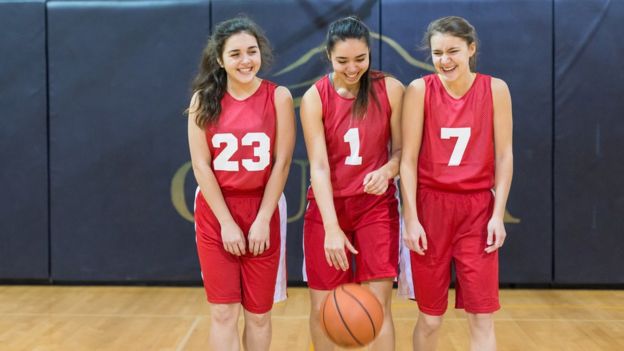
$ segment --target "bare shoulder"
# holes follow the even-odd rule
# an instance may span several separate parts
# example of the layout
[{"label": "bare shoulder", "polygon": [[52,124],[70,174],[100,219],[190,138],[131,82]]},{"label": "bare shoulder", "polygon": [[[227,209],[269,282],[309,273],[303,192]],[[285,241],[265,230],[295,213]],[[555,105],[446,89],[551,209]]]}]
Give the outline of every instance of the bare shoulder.
[{"label": "bare shoulder", "polygon": [[399,91],[402,93],[404,90],[404,86],[399,80],[394,77],[390,76],[387,76],[383,79],[385,80],[386,88],[390,93],[394,92]]},{"label": "bare shoulder", "polygon": [[425,82],[423,78],[417,78],[410,82],[409,86],[408,84],[408,89],[413,90],[420,91],[424,91],[425,89]]},{"label": "bare shoulder", "polygon": [[319,103],[321,102],[320,95],[316,87],[316,85],[312,85],[304,94],[302,98],[302,103],[307,103],[305,104],[314,103]]},{"label": "bare shoulder", "polygon": [[291,102],[292,98],[292,97],[291,93],[288,88],[287,88],[283,86],[278,86],[275,90],[274,95],[276,103],[277,102],[285,102],[290,100]]},{"label": "bare shoulder", "polygon": [[491,83],[491,89],[493,94],[496,95],[501,96],[499,95],[509,94],[509,89],[507,83],[503,80],[499,78],[493,77],[492,76]]}]

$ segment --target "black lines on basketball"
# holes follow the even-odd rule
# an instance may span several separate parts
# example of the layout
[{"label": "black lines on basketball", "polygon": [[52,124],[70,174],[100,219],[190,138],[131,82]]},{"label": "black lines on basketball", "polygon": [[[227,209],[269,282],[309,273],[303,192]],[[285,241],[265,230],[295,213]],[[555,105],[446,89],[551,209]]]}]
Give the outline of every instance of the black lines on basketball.
[{"label": "black lines on basketball", "polygon": [[384,315],[382,305],[373,293],[366,287],[355,284],[344,284],[327,294],[321,309],[322,325],[328,337],[336,344],[343,347],[360,347],[365,346],[374,340],[377,336],[382,327]]},{"label": "black lines on basketball", "polygon": [[377,335],[375,325],[372,318],[370,314],[364,305],[352,294],[343,287],[345,286],[341,286],[342,291],[353,299],[362,309],[365,313],[369,321],[370,321],[371,327],[373,331],[373,337],[377,337],[375,336]]},{"label": "black lines on basketball", "polygon": [[[358,345],[363,346],[364,346],[364,344],[358,340],[351,330],[350,329],[342,314],[342,312],[339,304],[336,297],[337,291],[337,289],[333,291],[333,297],[334,301],[338,314],[339,315],[343,325],[350,335],[355,341]],[[342,290],[344,291],[344,286],[341,286]]]}]

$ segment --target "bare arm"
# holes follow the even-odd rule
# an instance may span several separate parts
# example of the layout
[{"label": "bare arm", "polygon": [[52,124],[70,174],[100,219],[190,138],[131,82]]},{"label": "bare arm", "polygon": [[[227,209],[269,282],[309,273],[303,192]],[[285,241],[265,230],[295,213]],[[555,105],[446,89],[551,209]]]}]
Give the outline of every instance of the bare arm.
[{"label": "bare arm", "polygon": [[425,233],[420,223],[417,213],[416,199],[418,175],[417,171],[418,167],[418,160],[422,141],[424,117],[424,108],[425,84],[423,78],[412,81],[406,90],[403,103],[402,126],[403,147],[400,165],[400,173],[404,226],[403,239],[409,249],[414,251],[422,255],[427,248],[427,243]]},{"label": "bare arm", "polygon": [[221,234],[225,250],[232,254],[239,256],[245,253],[245,242],[241,231],[231,215],[227,206],[216,178],[212,170],[211,165],[212,160],[206,138],[205,131],[195,124],[197,105],[197,93],[192,98],[189,110],[188,125],[188,139],[193,171],[204,198],[219,222],[221,227]]},{"label": "bare arm", "polygon": [[272,170],[266,185],[263,196],[257,216],[250,229],[248,238],[249,242],[249,250],[255,255],[260,254],[270,247],[269,224],[285,185],[290,168],[295,142],[295,137],[296,133],[295,129],[293,99],[289,91],[284,87],[278,87],[275,91],[275,106],[277,118],[276,129],[276,134]]},{"label": "bare arm", "polygon": [[399,165],[401,157],[401,116],[404,88],[402,84],[397,79],[390,77],[386,77],[386,88],[391,107],[392,113],[390,121],[391,133],[391,154],[387,163],[378,169],[367,174],[364,179],[364,192],[372,194],[381,195],[386,192],[388,185],[388,180],[397,176],[399,172]]},{"label": "bare arm", "polygon": [[310,163],[311,183],[314,193],[315,199],[318,204],[325,230],[325,250],[326,258],[328,265],[345,270],[350,266],[344,250],[345,245],[351,252],[357,253],[347,239],[339,225],[333,200],[333,191],[330,176],[330,171],[323,125],[322,120],[322,103],[316,87],[312,86],[303,96],[300,109],[303,132]]},{"label": "bare arm", "polygon": [[503,245],[506,235],[503,219],[512,179],[513,171],[512,133],[513,129],[512,114],[512,104],[509,89],[505,82],[496,78],[492,78],[492,91],[494,111],[494,122],[495,168],[495,198],[494,209],[491,220],[488,224],[488,246],[485,252],[493,252]]}]

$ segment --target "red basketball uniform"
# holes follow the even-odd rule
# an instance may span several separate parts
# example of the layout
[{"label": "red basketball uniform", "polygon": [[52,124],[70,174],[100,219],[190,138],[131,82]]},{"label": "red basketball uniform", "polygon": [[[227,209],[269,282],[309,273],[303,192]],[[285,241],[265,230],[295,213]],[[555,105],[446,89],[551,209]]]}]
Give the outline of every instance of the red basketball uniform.
[{"label": "red basketball uniform", "polygon": [[381,73],[373,73],[368,109],[362,119],[352,116],[352,109],[355,99],[344,98],[335,91],[329,75],[324,77],[315,83],[322,105],[322,115],[335,207],[341,228],[359,252],[355,259],[355,274],[352,270],[344,272],[328,265],[325,258],[324,247],[325,234],[321,217],[311,187],[308,193],[309,204],[304,219],[304,246],[305,260],[304,276],[311,288],[323,290],[332,289],[341,284],[354,281],[358,282],[397,276],[398,266],[398,248],[399,226],[398,204],[395,184],[390,179],[387,192],[380,196],[364,193],[363,179],[367,174],[380,168],[388,162],[391,137],[390,121],[392,113],[386,90],[385,81]]},{"label": "red basketball uniform", "polygon": [[[217,123],[206,127],[206,138],[212,159],[212,168],[231,214],[240,228],[246,236],[257,215],[266,184],[271,173],[276,129],[276,115],[274,103],[275,84],[263,79],[257,91],[244,100],[237,100],[226,92],[221,101],[222,110]],[[276,209],[270,223],[270,247],[262,255],[254,256],[248,252],[245,256],[238,257],[226,252],[223,247],[219,223],[202,194],[198,192],[195,205],[196,239],[203,279],[208,301],[212,303],[241,303],[245,309],[254,313],[264,313],[270,310],[274,299],[276,282],[284,238],[281,229],[280,209]],[[283,198],[279,207],[286,205]],[[280,281],[285,285],[285,279],[281,277]]]},{"label": "red basketball uniform", "polygon": [[498,294],[498,252],[486,254],[487,225],[493,210],[494,164],[493,107],[490,76],[477,74],[471,88],[460,98],[455,98],[448,94],[437,74],[424,76],[426,88],[424,104],[424,119],[422,143],[419,157],[417,203],[418,214],[427,236],[428,249],[423,257],[411,252],[411,266],[416,299],[422,312],[433,315],[441,315],[446,311],[451,261],[455,262],[457,278],[456,308],[463,308],[472,313],[487,313],[496,311],[499,307]]}]

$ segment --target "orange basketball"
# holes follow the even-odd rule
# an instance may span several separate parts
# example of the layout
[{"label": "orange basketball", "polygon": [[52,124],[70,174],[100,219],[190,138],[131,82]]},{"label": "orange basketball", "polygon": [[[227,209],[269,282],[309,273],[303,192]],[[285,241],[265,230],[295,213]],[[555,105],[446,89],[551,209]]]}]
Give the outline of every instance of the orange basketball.
[{"label": "orange basketball", "polygon": [[342,347],[362,347],[372,342],[379,333],[383,322],[383,309],[381,304],[373,293],[366,287],[355,284],[346,284],[340,286],[331,292],[326,298],[321,308],[321,324],[327,336],[336,344]]}]

